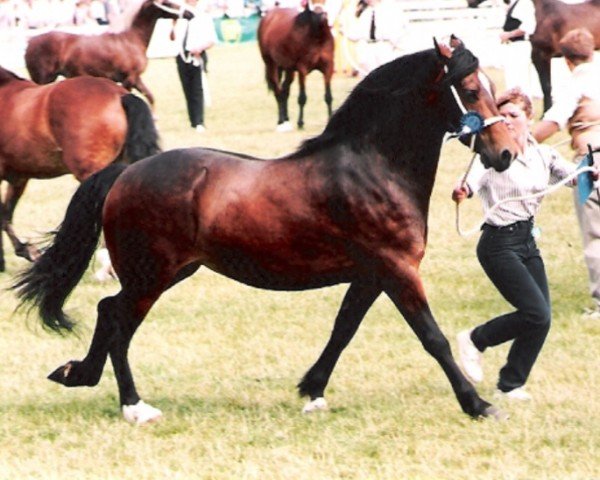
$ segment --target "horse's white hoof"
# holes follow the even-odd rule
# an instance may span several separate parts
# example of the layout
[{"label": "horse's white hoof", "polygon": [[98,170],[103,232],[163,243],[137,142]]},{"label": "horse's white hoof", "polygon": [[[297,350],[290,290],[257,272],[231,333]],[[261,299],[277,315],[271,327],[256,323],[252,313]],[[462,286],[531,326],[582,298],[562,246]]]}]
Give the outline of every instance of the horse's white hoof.
[{"label": "horse's white hoof", "polygon": [[122,409],[124,418],[127,422],[139,425],[152,422],[159,420],[162,416],[162,411],[140,400],[136,405],[123,405]]},{"label": "horse's white hoof", "polygon": [[324,397],[318,397],[313,400],[309,401],[304,407],[302,411],[303,414],[308,414],[317,411],[322,411],[327,410],[328,407],[327,402]]},{"label": "horse's white hoof", "polygon": [[289,120],[277,125],[276,130],[277,132],[281,133],[285,132],[289,132],[293,130],[293,128]]}]

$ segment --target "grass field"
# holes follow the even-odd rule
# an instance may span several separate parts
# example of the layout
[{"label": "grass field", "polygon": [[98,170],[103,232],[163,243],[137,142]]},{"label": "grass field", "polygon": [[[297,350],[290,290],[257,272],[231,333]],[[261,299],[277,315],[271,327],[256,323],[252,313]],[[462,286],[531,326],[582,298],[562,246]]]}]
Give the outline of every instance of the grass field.
[{"label": "grass field", "polygon": [[[386,297],[379,298],[356,336],[342,356],[328,388],[329,411],[310,416],[300,415],[304,401],[298,398],[294,386],[324,347],[345,286],[298,293],[261,291],[232,282],[205,269],[163,295],[133,340],[130,358],[141,396],[165,413],[161,422],[143,427],[130,426],[120,416],[115,379],[109,364],[97,388],[66,389],[44,379],[60,363],[85,356],[94,324],[96,302],[119,289],[117,283],[97,284],[90,269],[67,304],[67,311],[82,323],[82,336],[61,338],[42,331],[34,315],[13,314],[16,303],[13,293],[4,290],[25,262],[8,253],[8,271],[0,276],[0,352],[0,479],[399,479],[600,479],[600,364],[597,357],[600,323],[583,320],[580,310],[588,304],[585,269],[569,191],[564,190],[548,198],[537,220],[543,231],[540,243],[547,265],[554,305],[554,325],[528,385],[536,400],[527,404],[500,404],[512,416],[508,422],[474,421],[462,413],[442,371],[424,349]],[[305,131],[276,135],[275,100],[267,92],[256,44],[214,47],[209,64],[212,105],[207,112],[207,133],[201,136],[189,128],[173,59],[152,60],[144,77],[157,98],[158,123],[164,148],[202,145],[243,152],[267,158],[290,152],[306,137],[320,133],[326,119],[321,76],[310,75]],[[431,207],[429,247],[421,270],[433,312],[454,348],[455,333],[507,310],[507,306],[487,280],[475,258],[476,237],[461,238],[454,228],[454,206],[449,197],[452,186],[471,158],[466,148],[451,142],[444,147]],[[32,181],[17,211],[15,225],[22,236],[34,238],[58,225],[77,182],[65,176],[56,180]],[[491,400],[498,371],[506,355],[506,346],[485,353],[485,379],[478,391]],[[334,105],[339,106],[357,80],[334,78]],[[480,206],[475,199],[460,212],[465,229],[480,221]],[[293,117],[296,113],[295,100],[290,102]]]}]

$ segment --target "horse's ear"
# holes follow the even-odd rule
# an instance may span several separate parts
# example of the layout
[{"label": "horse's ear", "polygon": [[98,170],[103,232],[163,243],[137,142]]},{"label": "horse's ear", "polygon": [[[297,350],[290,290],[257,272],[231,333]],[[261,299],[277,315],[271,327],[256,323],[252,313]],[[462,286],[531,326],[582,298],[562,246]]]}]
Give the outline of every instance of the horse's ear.
[{"label": "horse's ear", "polygon": [[437,39],[434,37],[433,39],[436,52],[441,59],[450,59],[452,56],[452,49],[447,45],[443,43],[438,43]]},{"label": "horse's ear", "polygon": [[451,34],[450,39],[450,47],[454,49],[457,48],[464,48],[464,44],[461,39],[460,39],[453,34]]}]

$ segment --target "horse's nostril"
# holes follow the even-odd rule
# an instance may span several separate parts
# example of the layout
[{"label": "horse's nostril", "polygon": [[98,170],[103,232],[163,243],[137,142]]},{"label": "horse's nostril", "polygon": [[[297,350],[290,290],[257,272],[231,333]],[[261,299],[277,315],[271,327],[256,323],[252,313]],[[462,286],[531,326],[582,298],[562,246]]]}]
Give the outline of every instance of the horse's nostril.
[{"label": "horse's nostril", "polygon": [[506,149],[502,151],[501,155],[501,159],[503,163],[510,164],[514,157],[513,153],[510,150]]}]

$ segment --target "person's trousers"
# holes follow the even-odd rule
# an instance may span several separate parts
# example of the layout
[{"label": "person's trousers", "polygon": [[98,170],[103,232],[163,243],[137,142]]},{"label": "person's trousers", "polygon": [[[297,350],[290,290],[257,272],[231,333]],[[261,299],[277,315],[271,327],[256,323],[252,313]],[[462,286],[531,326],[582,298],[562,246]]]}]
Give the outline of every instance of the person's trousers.
[{"label": "person's trousers", "polygon": [[202,77],[202,65],[197,66],[191,63],[186,63],[179,55],[176,58],[178,73],[182,86],[186,101],[188,114],[191,126],[204,125],[204,103]]},{"label": "person's trousers", "polygon": [[541,350],[549,330],[551,321],[551,310],[549,292],[544,264],[532,233],[533,222],[523,221],[501,228],[484,225],[477,249],[478,259],[486,274],[501,294],[516,310],[492,319],[474,329],[471,335],[472,341],[480,351],[513,340],[506,363],[501,369],[497,386],[502,391],[506,392],[524,385]]},{"label": "person's trousers", "polygon": [[[580,229],[583,246],[583,251],[585,263],[588,271],[590,293],[598,308],[600,308],[600,195],[598,189],[594,188],[588,200],[583,204],[579,203],[577,189],[574,189],[574,197],[575,209]],[[600,162],[600,154],[594,153],[594,159],[596,165]],[[578,157],[575,162],[579,164],[583,157]]]}]

